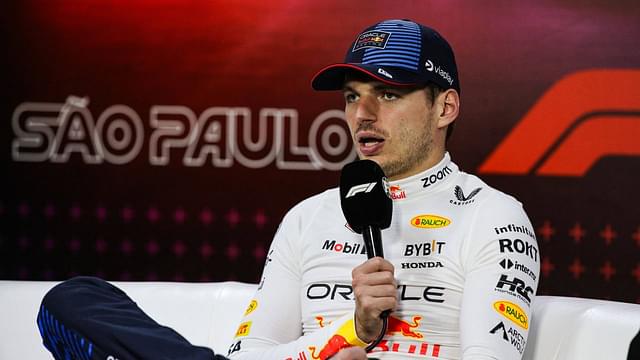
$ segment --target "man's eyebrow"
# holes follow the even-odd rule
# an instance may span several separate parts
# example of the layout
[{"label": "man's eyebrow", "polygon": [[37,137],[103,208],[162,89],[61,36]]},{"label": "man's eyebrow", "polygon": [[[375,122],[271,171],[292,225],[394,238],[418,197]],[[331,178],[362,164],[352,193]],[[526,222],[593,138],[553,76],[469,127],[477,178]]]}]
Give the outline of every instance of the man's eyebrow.
[{"label": "man's eyebrow", "polygon": [[407,87],[402,87],[394,86],[383,83],[380,83],[373,86],[374,90],[378,92],[390,91],[390,90],[395,92],[407,94],[415,90],[415,89]]},{"label": "man's eyebrow", "polygon": [[[392,89],[396,89],[397,88],[383,83],[380,83],[373,86],[373,90],[378,92]],[[358,92],[351,87],[351,86],[345,84],[342,90],[345,91]]]},{"label": "man's eyebrow", "polygon": [[349,91],[351,92],[355,92],[355,90],[351,87],[345,84],[343,87],[342,91],[345,92]]}]

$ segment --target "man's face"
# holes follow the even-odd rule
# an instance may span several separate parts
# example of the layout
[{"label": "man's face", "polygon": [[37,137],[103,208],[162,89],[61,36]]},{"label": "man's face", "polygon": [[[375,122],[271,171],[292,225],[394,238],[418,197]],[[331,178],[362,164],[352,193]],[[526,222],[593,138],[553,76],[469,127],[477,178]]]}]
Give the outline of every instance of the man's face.
[{"label": "man's face", "polygon": [[430,100],[424,88],[395,87],[378,81],[347,80],[344,87],[345,109],[346,118],[359,159],[371,159],[379,164],[389,179],[398,179],[416,174],[428,168],[428,156],[432,150],[435,121]]}]

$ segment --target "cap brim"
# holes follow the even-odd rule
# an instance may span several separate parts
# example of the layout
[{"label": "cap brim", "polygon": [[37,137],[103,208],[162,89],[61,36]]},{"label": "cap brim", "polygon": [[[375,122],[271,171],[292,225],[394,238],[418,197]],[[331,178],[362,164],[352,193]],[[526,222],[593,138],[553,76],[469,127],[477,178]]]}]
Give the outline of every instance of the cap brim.
[{"label": "cap brim", "polygon": [[[344,86],[345,74],[351,71],[356,71],[361,73],[378,81],[395,86],[409,86],[416,85],[415,78],[409,77],[412,81],[403,81],[403,79],[390,79],[378,73],[381,68],[379,65],[374,65],[347,63],[339,63],[330,65],[320,70],[313,78],[311,84],[312,88],[319,91],[342,90]],[[397,70],[393,72],[397,74]]]}]

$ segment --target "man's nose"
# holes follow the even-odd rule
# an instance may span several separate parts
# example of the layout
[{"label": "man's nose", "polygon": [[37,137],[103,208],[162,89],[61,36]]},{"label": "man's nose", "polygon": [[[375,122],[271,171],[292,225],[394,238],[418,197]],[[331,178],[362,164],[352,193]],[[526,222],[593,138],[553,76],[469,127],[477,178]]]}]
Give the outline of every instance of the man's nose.
[{"label": "man's nose", "polygon": [[361,96],[358,102],[355,115],[356,119],[359,123],[367,121],[372,122],[377,120],[378,108],[378,103],[375,97],[366,95],[368,96]]}]

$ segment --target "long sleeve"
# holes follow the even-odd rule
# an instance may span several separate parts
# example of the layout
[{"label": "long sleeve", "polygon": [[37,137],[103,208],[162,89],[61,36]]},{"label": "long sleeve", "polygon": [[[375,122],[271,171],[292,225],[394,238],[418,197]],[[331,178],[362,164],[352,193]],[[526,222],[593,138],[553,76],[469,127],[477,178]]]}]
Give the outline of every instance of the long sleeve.
[{"label": "long sleeve", "polygon": [[462,360],[489,359],[512,360],[521,359],[525,348],[531,316],[531,304],[534,300],[539,278],[539,259],[538,248],[531,224],[520,203],[509,197],[495,192],[488,205],[480,206],[476,212],[470,234],[466,265],[465,282],[461,306],[460,327]]}]

